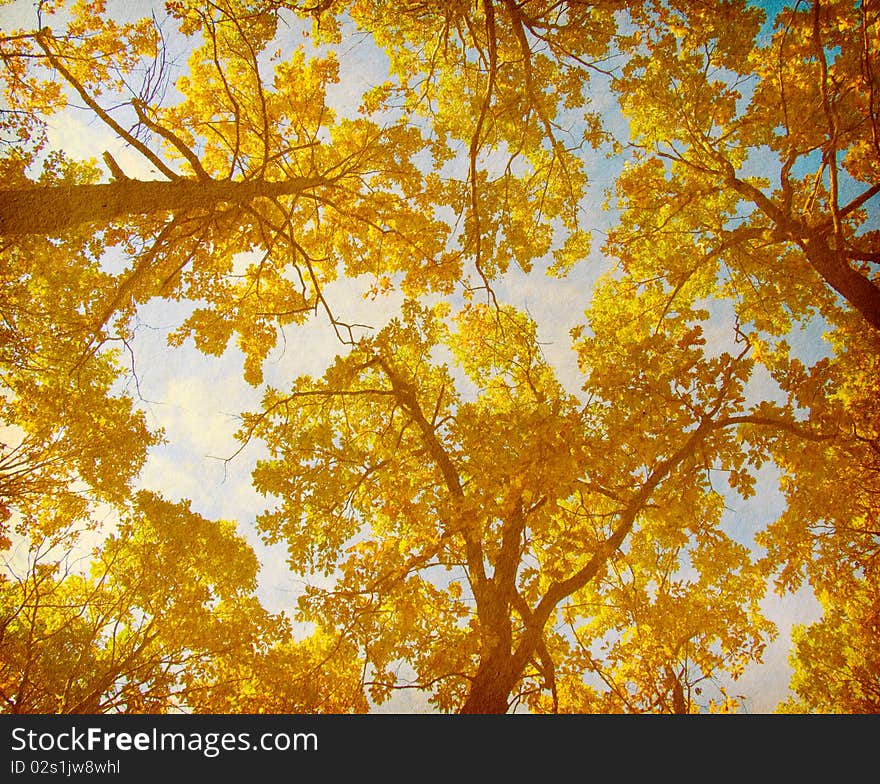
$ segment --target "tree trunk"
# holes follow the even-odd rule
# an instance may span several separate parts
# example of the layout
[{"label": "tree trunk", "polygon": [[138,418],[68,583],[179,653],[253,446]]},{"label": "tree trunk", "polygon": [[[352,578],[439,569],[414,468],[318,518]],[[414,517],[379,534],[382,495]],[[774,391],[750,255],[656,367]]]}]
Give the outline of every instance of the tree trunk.
[{"label": "tree trunk", "polygon": [[[467,698],[460,712],[464,714],[502,714],[507,712],[511,693],[522,670],[522,665],[517,664],[512,648],[512,627],[510,615],[510,605],[506,591],[492,580],[475,590],[478,614],[481,625],[481,648],[480,661]],[[496,569],[496,579],[499,573]]]},{"label": "tree trunk", "polygon": [[497,656],[486,659],[481,663],[474,678],[467,698],[460,711],[461,714],[506,714],[509,705],[510,695],[516,681],[517,674],[513,673],[512,658],[509,654],[507,657]]},{"label": "tree trunk", "polygon": [[219,203],[245,203],[259,197],[273,197],[297,194],[324,183],[323,177],[311,177],[277,182],[198,180],[185,179],[170,181],[117,180],[106,184],[69,185],[0,190],[0,236],[17,236],[30,234],[57,235],[85,223],[105,223],[118,218],[162,212],[211,207]]},{"label": "tree trunk", "polygon": [[851,305],[876,329],[880,329],[880,288],[867,278],[851,267],[848,262],[830,247],[824,237],[813,237],[808,239],[804,247],[806,258],[831,288],[836,291]]}]

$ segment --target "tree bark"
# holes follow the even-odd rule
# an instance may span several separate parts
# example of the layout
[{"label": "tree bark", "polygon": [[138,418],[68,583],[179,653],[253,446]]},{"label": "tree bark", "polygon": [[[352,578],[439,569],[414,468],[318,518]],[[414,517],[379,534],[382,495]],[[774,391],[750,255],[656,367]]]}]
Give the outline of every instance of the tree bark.
[{"label": "tree bark", "polygon": [[274,197],[298,194],[325,183],[322,177],[309,177],[276,182],[254,181],[198,181],[187,179],[168,181],[119,180],[103,184],[48,186],[0,190],[0,236],[18,236],[32,234],[54,236],[87,223],[106,223],[118,218],[172,211],[211,207],[219,203],[245,203],[259,197]]},{"label": "tree bark", "polygon": [[461,714],[504,714],[508,710],[510,696],[520,672],[512,667],[512,656],[497,656],[483,659],[472,681],[468,695],[460,711]]},{"label": "tree bark", "polygon": [[496,572],[495,579],[488,581],[474,591],[481,628],[481,646],[480,661],[466,700],[460,712],[464,714],[502,714],[507,712],[511,693],[524,666],[516,663],[512,648],[513,633],[510,611],[509,590],[511,586],[495,583],[499,576]]},{"label": "tree bark", "polygon": [[804,245],[804,252],[808,261],[824,280],[854,308],[876,329],[880,330],[880,287],[854,269],[832,249],[823,237],[814,236],[809,238]]}]

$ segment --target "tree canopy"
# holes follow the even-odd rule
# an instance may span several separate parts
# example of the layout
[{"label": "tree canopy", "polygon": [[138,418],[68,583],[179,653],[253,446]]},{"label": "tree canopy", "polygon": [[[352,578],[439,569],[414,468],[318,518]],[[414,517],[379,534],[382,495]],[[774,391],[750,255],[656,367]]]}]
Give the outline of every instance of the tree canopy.
[{"label": "tree canopy", "polygon": [[[0,703],[4,712],[363,712],[411,689],[443,712],[690,713],[748,708],[735,686],[781,632],[791,632],[791,683],[781,711],[864,713],[880,708],[876,566],[880,488],[880,228],[880,9],[869,2],[803,1],[772,11],[755,2],[485,0],[391,4],[360,0],[167,0],[140,17],[122,4],[54,1],[0,6],[3,105],[0,117],[0,548]],[[241,373],[214,386],[206,411],[244,384],[256,393],[223,449],[228,466],[252,458],[255,506],[234,520],[169,493],[150,461],[175,442],[157,425],[139,385],[143,320],[162,312],[167,356],[240,357]],[[817,598],[816,622],[781,630],[766,613],[767,597],[804,590]],[[291,589],[284,607],[270,608],[260,584],[261,545],[284,547]],[[736,511],[751,503],[759,522],[746,531]],[[773,491],[782,499],[779,515],[760,504]],[[314,348],[299,338],[309,330],[327,334]],[[177,454],[173,472],[199,472]],[[299,356],[323,352],[305,371]],[[194,363],[177,364],[184,385]],[[292,362],[271,362],[284,346]]]}]

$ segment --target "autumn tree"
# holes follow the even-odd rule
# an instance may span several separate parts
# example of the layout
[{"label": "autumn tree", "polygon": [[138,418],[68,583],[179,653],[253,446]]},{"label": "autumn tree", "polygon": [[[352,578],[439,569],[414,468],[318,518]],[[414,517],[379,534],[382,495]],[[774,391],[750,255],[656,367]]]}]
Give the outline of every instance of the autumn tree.
[{"label": "autumn tree", "polygon": [[[376,290],[388,285],[388,275],[402,273],[406,291],[451,290],[469,257],[484,287],[515,258],[523,268],[550,249],[553,221],[561,220],[568,233],[556,261],[566,267],[582,254],[587,235],[578,228],[577,205],[586,179],[576,151],[599,138],[596,116],[573,113],[576,134],[558,122],[558,109],[574,110],[585,104],[583,59],[601,57],[613,28],[613,5],[577,17],[594,29],[586,40],[558,28],[552,5],[527,14],[511,3],[496,11],[492,3],[444,17],[444,63],[429,80],[431,89],[419,95],[413,69],[423,66],[426,49],[398,52],[393,80],[366,95],[360,117],[337,117],[324,98],[325,88],[337,79],[334,55],[271,52],[280,18],[277,6],[252,13],[241,4],[168,4],[182,34],[196,40],[187,75],[174,84],[179,101],[165,99],[163,30],[147,20],[118,25],[98,7],[74,6],[63,32],[53,32],[38,9],[38,26],[4,36],[2,55],[7,66],[6,97],[19,120],[18,136],[31,136],[31,148],[14,147],[3,163],[10,174],[0,202],[0,233],[6,238],[11,278],[28,279],[30,272],[12,263],[26,255],[40,271],[55,270],[87,241],[93,259],[116,248],[132,260],[129,269],[114,277],[95,275],[96,287],[74,307],[80,317],[66,344],[77,369],[110,356],[99,348],[114,339],[126,345],[132,306],[158,295],[207,301],[179,330],[177,341],[191,334],[202,351],[221,353],[234,331],[247,357],[245,375],[253,384],[260,381],[260,363],[275,341],[277,328],[323,308],[344,339],[347,335],[321,291],[342,269],[350,278],[368,272]],[[112,180],[101,183],[98,168],[72,165],[59,156],[54,169],[45,163],[35,132],[45,118],[73,99],[142,158],[159,179],[139,180],[129,175],[108,150],[102,156]],[[386,40],[418,41],[413,25],[435,17],[418,13],[384,21]],[[526,31],[554,39],[554,59],[532,58]],[[462,140],[468,145],[467,169],[440,176]],[[319,44],[338,43],[338,29],[330,16],[318,20]],[[487,157],[506,147],[506,165],[487,177],[483,169]],[[233,274],[238,255],[257,249],[262,257],[242,274]],[[529,88],[524,98],[516,96],[520,78],[506,85],[504,70],[513,65]],[[450,224],[465,222],[458,249],[449,249]],[[384,14],[380,8],[365,6],[355,11],[373,24]],[[415,111],[433,120],[427,135],[409,116]],[[435,174],[427,176],[412,160],[425,152]],[[566,85],[560,101],[547,86],[559,76]],[[453,210],[453,220],[443,223],[434,216],[442,209]],[[12,321],[10,333],[19,341],[24,322]],[[383,117],[382,126],[365,118],[371,114]],[[57,363],[49,372],[64,376],[63,366]]]},{"label": "autumn tree", "polygon": [[[155,171],[156,180],[138,180],[126,174],[108,152],[112,182],[98,183],[96,170],[88,181],[22,182],[2,194],[2,233],[11,239],[32,234],[101,236],[104,252],[116,247],[133,262],[105,293],[105,306],[93,310],[93,333],[99,339],[114,313],[130,316],[126,306],[158,296],[207,300],[207,307],[193,316],[187,328],[205,350],[220,352],[235,330],[249,353],[261,359],[274,341],[278,326],[300,321],[322,307],[334,318],[320,291],[342,269],[352,277],[404,271],[440,286],[456,276],[459,267],[443,248],[445,231],[423,206],[423,178],[409,159],[424,146],[418,132],[397,122],[386,128],[364,118],[336,117],[324,99],[325,88],[337,79],[334,56],[307,57],[302,47],[283,59],[265,50],[274,37],[274,25],[256,18],[243,22],[217,4],[201,12],[195,23],[182,22],[184,32],[203,39],[190,56],[189,73],[175,84],[178,100],[161,103],[154,90],[125,95],[139,74],[133,54],[156,57],[164,41],[139,25],[126,41],[121,30],[111,37],[91,15],[98,12],[79,7],[86,33],[99,27],[100,35],[53,35],[48,27],[15,36],[32,70],[49,67],[72,96]],[[124,101],[128,116],[119,118],[101,103],[105,96]],[[123,76],[111,80],[94,62],[112,61]],[[237,255],[258,254],[242,275],[234,266]],[[11,97],[32,112],[38,109],[17,93]],[[259,362],[249,364],[249,374],[256,378]]]},{"label": "autumn tree", "polygon": [[880,662],[877,657],[876,641],[880,632],[880,607],[877,600],[877,573],[869,572],[861,579],[849,579],[835,586],[834,592],[820,594],[823,611],[822,618],[814,623],[796,627],[793,634],[793,667],[792,689],[794,696],[783,702],[779,711],[788,713],[877,714],[880,710]]},{"label": "autumn tree", "polygon": [[[131,359],[123,346],[98,353],[83,353],[94,320],[93,311],[102,307],[103,293],[113,277],[101,268],[101,245],[83,236],[58,247],[42,237],[29,237],[5,248],[0,257],[0,315],[0,526],[14,526],[21,533],[88,519],[96,502],[121,503],[128,497],[132,481],[142,467],[149,448],[161,440],[161,433],[149,431],[144,415],[120,385]],[[44,181],[82,176],[82,167],[57,159],[47,162]],[[45,512],[51,506],[55,524]]]},{"label": "autumn tree", "polygon": [[[397,172],[419,184],[397,161],[410,153],[405,130],[386,145],[384,131],[369,123],[343,122],[322,163],[317,138],[333,120],[323,101],[323,87],[335,78],[332,58],[307,62],[301,54],[279,68],[280,94],[263,81],[260,55],[272,33],[270,24],[243,26],[220,9],[202,20],[207,40],[192,62],[201,75],[172,117],[180,117],[180,126],[161,126],[157,115],[167,76],[157,64],[166,51],[160,28],[151,20],[118,24],[98,7],[80,3],[70,9],[63,32],[53,34],[41,15],[39,29],[11,31],[0,40],[5,92],[2,219],[5,238],[0,260],[2,279],[2,463],[0,467],[0,509],[5,520],[17,505],[23,530],[35,523],[20,507],[30,499],[62,494],[69,500],[61,518],[85,514],[83,486],[99,500],[119,501],[158,435],[147,432],[143,418],[117,389],[128,359],[132,306],[157,294],[207,299],[211,306],[193,316],[189,325],[203,349],[219,353],[237,327],[250,356],[261,357],[274,342],[276,326],[303,318],[319,305],[321,285],[336,276],[334,243],[342,241],[351,274],[374,267],[369,259],[387,255],[398,234],[393,226],[375,227],[374,242],[362,229],[386,209],[394,213],[391,223],[408,215],[420,240],[406,245],[407,259],[420,243],[431,244],[432,227],[406,199],[413,189],[379,198],[369,209],[358,206],[361,177],[371,179],[367,192],[380,191],[383,172],[398,184]],[[114,180],[103,184],[96,164],[72,162],[60,151],[46,151],[45,121],[73,98],[165,179],[137,181],[125,174],[109,152],[104,155]],[[285,193],[299,195],[323,178],[315,172],[327,165],[335,182],[349,182],[335,196],[355,223],[330,231],[332,221],[314,201],[304,220],[319,222],[297,236],[278,197]],[[258,194],[264,204],[271,195],[275,217],[246,219],[253,233],[238,228]],[[263,245],[266,254],[241,274],[233,273],[235,255]],[[217,107],[215,91],[228,70],[244,77],[224,94],[225,106]],[[131,259],[131,268],[111,275],[106,259],[115,253]],[[123,94],[133,127],[105,106]],[[205,163],[179,138],[182,133],[203,148]],[[358,271],[352,237],[365,249]],[[259,360],[249,362],[249,378],[258,378]],[[170,147],[171,156],[156,150],[158,141]],[[243,308],[251,314],[236,321],[233,313]]]},{"label": "autumn tree", "polygon": [[[757,537],[768,550],[763,565],[781,592],[810,584],[826,610],[824,619],[797,636],[794,687],[809,710],[851,709],[859,700],[817,696],[823,687],[806,684],[828,662],[848,658],[842,636],[844,606],[852,611],[855,637],[866,642],[877,634],[853,597],[870,590],[879,490],[876,456],[880,437],[876,415],[880,313],[876,220],[880,150],[878,146],[878,9],[867,3],[817,2],[782,9],[764,28],[762,11],[728,4],[710,10],[687,4],[647,4],[630,42],[632,57],[614,83],[633,130],[630,161],[614,188],[623,213],[606,246],[633,285],[663,285],[667,303],[654,311],[659,323],[666,308],[708,297],[725,297],[755,347],[754,355],[772,379],[772,404],[810,422],[811,437],[786,429],[764,434],[764,445],[781,471],[787,510]],[[805,348],[798,332],[826,330],[823,343]]]},{"label": "autumn tree", "polygon": [[[339,641],[318,637],[299,648],[291,639],[287,619],[265,613],[254,595],[258,564],[254,553],[227,521],[211,522],[192,512],[186,503],[173,504],[142,491],[118,525],[91,554],[85,546],[71,547],[71,533],[33,540],[24,557],[15,558],[0,583],[0,690],[4,713],[161,713],[190,710],[219,711],[230,705],[215,695],[234,688],[237,710],[247,710],[247,690],[241,683],[250,677],[251,699],[259,698],[259,712],[346,711],[359,703],[350,694],[334,702],[331,694],[314,695],[308,688],[317,671],[334,680],[337,690],[346,693],[345,661],[349,667],[348,679],[357,686],[360,672],[356,659],[345,659]],[[334,651],[335,672],[324,669],[320,640]],[[260,682],[263,659],[270,661],[274,680]]]},{"label": "autumn tree", "polygon": [[772,35],[759,34],[765,13],[738,2],[699,7],[684,3],[647,4],[632,38],[631,55],[614,84],[632,131],[632,162],[616,185],[624,216],[608,247],[639,276],[653,269],[679,291],[721,277],[725,291],[737,302],[741,320],[776,332],[785,331],[791,319],[817,313],[833,321],[841,307],[857,312],[874,329],[880,328],[880,293],[876,277],[876,232],[870,229],[871,203],[878,193],[880,84],[875,61],[880,27],[877,9],[868,4],[818,1],[780,10]]},{"label": "autumn tree", "polygon": [[[105,155],[112,182],[56,183],[47,188],[20,179],[0,199],[0,235],[64,234],[87,222],[91,227],[128,222],[104,238],[138,259],[108,301],[107,314],[130,302],[158,295],[206,298],[215,305],[188,325],[202,345],[216,351],[236,328],[231,314],[244,307],[248,334],[240,338],[259,356],[274,335],[274,325],[299,321],[318,308],[333,314],[320,290],[342,270],[348,277],[369,274],[380,288],[399,274],[408,293],[450,288],[464,273],[467,258],[484,286],[513,261],[525,267],[552,250],[557,266],[566,269],[585,254],[589,236],[578,220],[586,180],[580,150],[603,139],[596,114],[585,110],[589,70],[603,58],[615,28],[616,3],[561,11],[548,3],[525,10],[512,3],[465,8],[391,11],[383,6],[322,7],[315,33],[319,45],[339,43],[338,13],[348,12],[390,50],[392,79],[367,93],[356,117],[338,116],[323,94],[338,77],[335,56],[324,48],[311,55],[277,36],[282,3],[253,8],[230,0],[223,3],[170,3],[169,9],[182,34],[201,41],[190,57],[189,72],[174,84],[177,103],[157,84],[164,76],[142,62],[165,54],[161,31],[143,23],[121,28],[81,5],[66,33],[14,31],[5,57],[15,68],[6,93],[24,114],[53,109],[69,94],[150,166],[159,180],[142,181],[126,174],[108,151]],[[257,250],[263,258],[233,286],[228,279],[236,254]],[[31,97],[34,86],[49,82],[38,95],[52,97],[45,107]],[[208,319],[226,326],[210,338],[203,327]],[[462,143],[467,147],[465,170],[458,165]],[[462,221],[463,229],[451,245],[452,228]],[[127,112],[109,109],[110,97]],[[550,54],[535,52],[535,41]]]},{"label": "autumn tree", "polygon": [[792,661],[795,671],[791,687],[797,696],[783,706],[787,710],[814,712],[877,712],[877,670],[874,654],[879,632],[876,620],[876,572],[880,478],[880,426],[876,404],[880,374],[880,343],[876,336],[855,332],[858,340],[844,332],[835,336],[835,354],[810,366],[789,359],[779,376],[793,403],[806,411],[825,436],[805,451],[798,439],[782,434],[769,446],[775,463],[784,469],[783,487],[787,503],[784,513],[759,534],[758,542],[766,548],[765,568],[780,592],[811,585],[823,609],[822,619],[795,631]]},{"label": "autumn tree", "polygon": [[[15,712],[72,712],[198,710],[353,710],[364,702],[348,688],[342,669],[332,675],[344,699],[297,690],[323,667],[324,645],[333,647],[337,663],[345,642],[318,635],[299,649],[284,618],[269,618],[253,595],[256,564],[252,551],[225,526],[211,524],[183,508],[131,496],[131,484],[160,433],[151,433],[120,382],[125,380],[129,332],[110,328],[109,319],[133,300],[141,286],[151,297],[157,260],[189,209],[217,200],[211,193],[182,205],[176,191],[157,206],[128,180],[109,153],[105,157],[117,182],[95,188],[100,172],[94,164],[78,164],[43,148],[42,117],[64,105],[63,89],[32,74],[33,63],[49,64],[95,113],[173,180],[183,180],[132,132],[125,131],[99,106],[97,97],[122,87],[141,56],[157,53],[155,29],[150,22],[121,26],[81,4],[64,34],[56,37],[47,30],[4,36],[2,52],[10,111],[4,118],[24,143],[9,148],[3,162],[7,189],[1,204],[12,222],[4,225],[2,319],[3,448],[0,481],[5,546],[10,547],[2,623],[4,710]],[[129,508],[129,520],[98,549],[90,574],[68,568],[72,558],[83,563],[83,531],[106,532],[96,520],[108,512],[103,503]],[[106,255],[115,248],[137,258],[134,269],[120,276],[107,272]],[[114,226],[111,217],[148,216],[146,224]],[[278,682],[270,695],[259,676],[271,667]],[[182,235],[211,220],[204,210]],[[67,215],[61,222],[34,224],[34,218]],[[175,253],[192,253],[201,237],[186,248],[171,242]],[[141,116],[147,95],[134,97],[134,112]],[[219,248],[202,247],[205,259],[219,256]],[[103,213],[95,199],[116,205]],[[35,182],[28,179],[34,169],[42,170]],[[165,224],[170,207],[180,208]]]},{"label": "autumn tree", "polygon": [[[377,700],[396,688],[417,685],[444,711],[504,712],[522,699],[533,709],[588,711],[610,706],[619,694],[600,696],[584,682],[584,672],[594,668],[607,683],[619,679],[633,699],[617,709],[670,710],[681,707],[676,691],[757,658],[770,630],[757,611],[764,584],[744,546],[731,541],[720,526],[721,501],[709,478],[713,471],[744,468],[737,430],[776,425],[758,412],[746,412],[741,394],[751,364],[746,352],[704,357],[698,313],[681,313],[661,335],[636,317],[632,336],[642,348],[622,356],[597,338],[581,340],[587,403],[564,393],[540,353],[533,323],[513,310],[474,305],[452,319],[411,306],[406,317],[336,362],[322,379],[300,378],[289,392],[268,390],[263,411],[247,416],[241,437],[262,439],[272,455],[255,470],[255,485],[278,502],[257,521],[270,541],[287,541],[292,570],[338,576],[330,588],[311,587],[300,602],[301,617],[338,628],[359,644],[374,673],[368,685]],[[592,644],[622,635],[607,659],[586,667]],[[409,685],[393,675],[402,660],[416,675]],[[452,367],[435,360],[441,348],[455,360]],[[629,300],[635,317],[639,300]]]}]

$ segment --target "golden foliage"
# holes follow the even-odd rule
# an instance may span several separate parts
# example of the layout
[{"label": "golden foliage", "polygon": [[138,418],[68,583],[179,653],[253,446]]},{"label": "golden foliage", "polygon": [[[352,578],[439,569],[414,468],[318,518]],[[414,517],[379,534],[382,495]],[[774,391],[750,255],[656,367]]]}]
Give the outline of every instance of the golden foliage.
[{"label": "golden foliage", "polygon": [[[794,633],[791,711],[877,711],[876,596],[880,294],[876,198],[880,192],[880,17],[871,4],[832,0],[784,7],[773,20],[743,0],[570,3],[500,0],[392,4],[355,0],[302,5],[284,0],[172,1],[149,19],[116,20],[102,3],[41,3],[31,26],[0,32],[4,110],[0,119],[0,543],[9,557],[0,586],[0,696],[5,711],[361,712],[403,688],[420,688],[437,710],[472,712],[731,712],[740,706],[730,688],[776,633],[759,608],[768,586],[785,593],[807,584],[822,602],[823,618]],[[262,392],[262,406],[241,416],[240,445],[261,444],[253,486],[271,501],[255,522],[265,542],[286,544],[290,570],[310,581],[288,614],[271,614],[259,604],[257,556],[238,530],[249,521],[215,521],[139,487],[140,471],[164,434],[151,430],[132,388],[136,319],[154,299],[187,305],[168,342],[220,357],[234,341],[242,356],[244,381]],[[573,276],[593,262],[594,178],[609,184],[606,272],[581,292],[576,314],[554,314],[571,332],[581,389],[568,390],[544,354],[542,325],[501,296],[514,276]],[[324,372],[267,385],[264,365],[285,330],[322,319],[340,343]],[[786,508],[750,541],[739,541],[726,522],[726,499],[755,495],[766,463],[778,470]],[[399,290],[402,311],[375,335],[348,321],[330,293],[343,281],[354,296],[377,300]],[[80,111],[111,147],[84,161],[58,143],[57,126]],[[352,40],[366,40],[381,79],[345,89]],[[797,345],[799,332],[825,330],[819,345]]]}]

